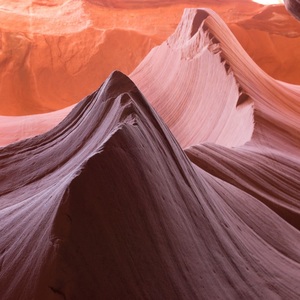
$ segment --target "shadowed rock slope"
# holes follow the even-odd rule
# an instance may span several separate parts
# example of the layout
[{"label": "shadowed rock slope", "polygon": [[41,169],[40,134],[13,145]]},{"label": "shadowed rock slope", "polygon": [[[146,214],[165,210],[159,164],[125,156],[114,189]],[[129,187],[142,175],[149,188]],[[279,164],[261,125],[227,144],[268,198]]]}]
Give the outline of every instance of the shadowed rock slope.
[{"label": "shadowed rock slope", "polygon": [[227,299],[299,299],[300,274],[299,231],[250,193],[206,172],[190,162],[164,123],[143,97],[131,80],[119,72],[114,72],[106,81],[101,88],[78,104],[62,123],[48,133],[7,146],[0,151],[1,171],[0,181],[1,229],[0,248],[1,258],[0,287],[1,299]]}]

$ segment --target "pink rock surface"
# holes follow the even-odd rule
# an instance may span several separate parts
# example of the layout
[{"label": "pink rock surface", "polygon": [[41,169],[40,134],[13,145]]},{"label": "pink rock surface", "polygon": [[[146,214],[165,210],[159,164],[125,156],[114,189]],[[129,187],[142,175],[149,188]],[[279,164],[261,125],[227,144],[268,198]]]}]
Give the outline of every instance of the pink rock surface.
[{"label": "pink rock surface", "polygon": [[22,116],[0,116],[0,129],[1,127],[0,136],[0,146],[4,146],[26,138],[33,137],[40,134],[44,133],[48,131],[54,127],[64,119],[74,106],[74,105],[63,109],[48,113],[32,115]]},{"label": "pink rock surface", "polygon": [[[131,75],[131,79],[119,72],[112,73],[99,89],[83,100],[64,118],[70,109],[49,113],[46,123],[43,115],[24,117],[7,117],[4,123],[14,142],[18,136],[34,136],[34,128],[40,124],[40,131],[53,127],[55,122],[61,122],[46,133],[13,143],[0,149],[0,299],[237,299],[300,299],[300,197],[300,122],[300,87],[279,81],[266,74],[248,55],[224,22],[214,11],[207,9],[186,9],[175,33],[159,47],[153,49]],[[24,130],[15,130],[14,119],[22,121]]]},{"label": "pink rock surface", "polygon": [[[186,10],[174,34],[162,45],[153,49],[130,76],[153,106],[159,113],[173,133],[183,148],[205,141],[213,142],[227,146],[236,146],[241,145],[250,140],[253,129],[253,103],[242,91],[239,84],[230,68],[230,62],[225,61],[221,45],[218,40],[218,36],[213,36],[203,21],[209,14],[204,10]],[[241,47],[235,40],[235,44],[230,44],[234,51],[238,51]],[[224,34],[231,33],[223,22]]]}]

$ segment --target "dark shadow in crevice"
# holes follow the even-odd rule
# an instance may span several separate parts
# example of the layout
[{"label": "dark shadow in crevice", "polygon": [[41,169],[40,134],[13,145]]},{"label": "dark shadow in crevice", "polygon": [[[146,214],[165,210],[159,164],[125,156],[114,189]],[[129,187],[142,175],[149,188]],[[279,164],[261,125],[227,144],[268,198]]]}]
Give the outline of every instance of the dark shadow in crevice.
[{"label": "dark shadow in crevice", "polygon": [[194,17],[192,25],[190,37],[192,38],[198,31],[201,26],[203,22],[209,15],[206,11],[200,10],[199,9]]},{"label": "dark shadow in crevice", "polygon": [[249,95],[245,94],[247,93],[241,92],[237,102],[236,104],[236,108],[237,107],[248,101],[250,99]]},{"label": "dark shadow in crevice", "polygon": [[53,287],[49,286],[49,287],[53,293],[60,295],[64,300],[66,300],[66,298],[65,294],[58,289],[57,289]]}]

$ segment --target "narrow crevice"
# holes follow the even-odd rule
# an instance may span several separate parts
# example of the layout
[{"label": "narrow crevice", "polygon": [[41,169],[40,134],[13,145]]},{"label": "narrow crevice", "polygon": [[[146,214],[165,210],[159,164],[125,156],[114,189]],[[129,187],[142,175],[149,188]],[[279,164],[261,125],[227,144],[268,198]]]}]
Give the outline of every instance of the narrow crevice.
[{"label": "narrow crevice", "polygon": [[67,299],[64,293],[60,291],[60,290],[50,286],[49,287],[53,293],[60,295],[64,300],[68,300]]},{"label": "narrow crevice", "polygon": [[229,64],[225,58],[221,55],[220,54],[221,61],[223,64],[227,74],[229,74],[231,72],[231,68]]},{"label": "narrow crevice", "polygon": [[4,262],[4,259],[5,255],[4,255],[6,251],[6,248],[4,249],[0,252],[0,273],[2,270]]},{"label": "narrow crevice", "polygon": [[195,16],[194,17],[191,30],[190,36],[191,38],[197,33],[203,22],[209,15],[206,11],[198,10]]},{"label": "narrow crevice", "polygon": [[237,107],[241,105],[249,100],[249,95],[245,94],[247,93],[241,92],[238,99],[237,104],[236,102],[236,107]]},{"label": "narrow crevice", "polygon": [[72,219],[70,215],[68,214],[66,214],[66,216],[68,219],[70,223],[72,223]]}]

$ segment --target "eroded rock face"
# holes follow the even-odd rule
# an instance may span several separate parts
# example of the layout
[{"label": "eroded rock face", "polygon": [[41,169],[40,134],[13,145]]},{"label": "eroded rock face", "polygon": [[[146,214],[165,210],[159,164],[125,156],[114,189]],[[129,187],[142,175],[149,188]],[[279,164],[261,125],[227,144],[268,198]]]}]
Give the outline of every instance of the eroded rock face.
[{"label": "eroded rock face", "polygon": [[[147,52],[147,50],[155,45],[155,39],[138,32],[120,28],[116,28],[104,25],[99,27],[93,23],[88,11],[83,9],[81,1],[69,1],[64,4],[56,5],[49,7],[40,3],[14,11],[10,6],[11,11],[1,11],[1,19],[6,20],[2,26],[1,63],[1,114],[15,115],[47,112],[63,108],[78,101],[98,87],[112,69],[120,69],[128,73],[140,61]],[[95,16],[100,18],[104,16],[100,14]],[[123,59],[128,63],[122,64]]]},{"label": "eroded rock face", "polygon": [[0,300],[19,299],[190,299],[283,299],[299,300],[300,295],[300,255],[299,251],[300,231],[300,138],[300,87],[276,80],[261,69],[245,51],[223,20],[212,9],[186,9],[176,30],[163,44],[152,50],[129,77],[119,72],[113,72],[99,88],[76,105],[62,110],[37,116],[5,117],[9,134],[18,120],[23,120],[14,138],[36,127],[51,126],[60,120],[59,124],[48,132],[0,148]]},{"label": "eroded rock face", "polygon": [[[152,48],[161,43],[172,33],[180,20],[184,8],[188,5],[196,6],[195,1],[184,2],[174,1],[72,1],[2,1],[0,12],[1,23],[0,34],[0,94],[0,115],[23,115],[43,113],[60,109],[76,103],[85,96],[95,90],[113,70],[117,69],[129,75]],[[262,68],[277,79],[293,83],[300,83],[300,76],[297,67],[300,55],[292,50],[299,44],[300,25],[285,11],[283,6],[271,6],[266,8],[250,1],[197,1],[197,6],[212,7],[222,16],[247,51]],[[285,45],[283,50],[281,44]]]},{"label": "eroded rock face", "polygon": [[250,97],[244,94],[231,69],[230,62],[225,60],[219,40],[219,36],[214,36],[204,21],[208,16],[206,11],[186,10],[175,32],[161,45],[152,50],[130,76],[166,123],[183,148],[206,141],[230,147],[242,145],[251,139],[253,128],[253,102]]},{"label": "eroded rock face", "polygon": [[[43,135],[8,146],[0,150],[1,170],[0,194],[2,234],[0,240],[1,261],[0,288],[2,299],[54,299],[59,296],[68,299],[128,299],[141,298],[188,299],[243,298],[251,299],[278,298],[298,299],[300,294],[299,249],[299,187],[297,180],[290,181],[291,189],[285,192],[287,177],[296,178],[300,175],[299,159],[287,162],[285,157],[266,147],[271,140],[265,139],[266,145],[228,149],[218,146],[202,145],[187,151],[187,157],[164,123],[135,86],[124,74],[114,72],[101,88],[78,104],[59,126]],[[272,179],[281,174],[281,180],[269,181],[270,174]],[[278,195],[284,205],[278,209]],[[226,160],[222,159],[222,151],[227,151]],[[252,183],[256,180],[262,184],[258,187]],[[294,220],[286,212],[293,213]],[[12,181],[14,174],[20,175]],[[250,164],[245,172],[244,165]]]}]

